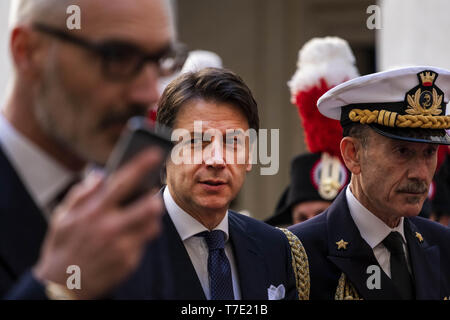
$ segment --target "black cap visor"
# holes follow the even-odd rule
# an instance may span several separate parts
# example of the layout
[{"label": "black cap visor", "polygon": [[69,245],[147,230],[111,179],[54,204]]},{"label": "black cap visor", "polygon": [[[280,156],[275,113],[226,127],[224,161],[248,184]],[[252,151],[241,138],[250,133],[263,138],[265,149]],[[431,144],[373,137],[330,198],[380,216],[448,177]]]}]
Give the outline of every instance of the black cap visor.
[{"label": "black cap visor", "polygon": [[389,138],[411,142],[426,143],[445,145],[450,145],[450,130],[440,129],[433,129],[411,128],[402,128],[382,126],[377,124],[370,124],[370,127],[380,134]]}]

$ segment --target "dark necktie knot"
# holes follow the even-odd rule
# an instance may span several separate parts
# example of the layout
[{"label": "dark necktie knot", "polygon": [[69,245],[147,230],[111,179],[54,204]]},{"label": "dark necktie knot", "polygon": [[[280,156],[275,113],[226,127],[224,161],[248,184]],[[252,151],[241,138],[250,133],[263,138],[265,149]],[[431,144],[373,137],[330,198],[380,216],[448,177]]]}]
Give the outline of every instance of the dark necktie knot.
[{"label": "dark necktie knot", "polygon": [[198,234],[198,236],[203,236],[208,246],[209,250],[223,249],[225,245],[225,239],[226,235],[223,231],[219,230],[215,230],[211,231],[205,231]]},{"label": "dark necktie knot", "polygon": [[403,240],[401,234],[398,232],[391,232],[383,241],[384,246],[393,254],[395,255],[404,254],[403,245]]}]

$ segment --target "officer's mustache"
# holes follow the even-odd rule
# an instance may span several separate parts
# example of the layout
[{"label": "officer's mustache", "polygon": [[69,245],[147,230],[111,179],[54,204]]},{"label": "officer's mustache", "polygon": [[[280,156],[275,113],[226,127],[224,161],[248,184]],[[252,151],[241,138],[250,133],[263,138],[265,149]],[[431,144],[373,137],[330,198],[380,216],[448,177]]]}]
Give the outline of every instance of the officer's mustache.
[{"label": "officer's mustache", "polygon": [[412,181],[398,189],[397,192],[410,193],[424,193],[428,192],[428,185],[426,182],[418,180],[414,180]]},{"label": "officer's mustache", "polygon": [[116,111],[112,110],[103,117],[99,124],[99,129],[103,130],[111,126],[118,125],[124,125],[131,117],[138,116],[146,116],[148,109],[148,105],[140,104],[132,104],[125,108],[120,109],[124,111]]}]

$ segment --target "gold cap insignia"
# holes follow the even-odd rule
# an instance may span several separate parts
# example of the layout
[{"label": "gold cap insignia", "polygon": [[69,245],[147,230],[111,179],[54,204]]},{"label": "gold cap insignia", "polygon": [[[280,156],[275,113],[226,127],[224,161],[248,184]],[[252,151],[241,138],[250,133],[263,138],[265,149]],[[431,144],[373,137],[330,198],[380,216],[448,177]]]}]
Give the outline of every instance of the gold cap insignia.
[{"label": "gold cap insignia", "polygon": [[419,73],[420,80],[423,86],[432,86],[436,77],[436,72],[432,71],[426,71]]},{"label": "gold cap insignia", "polygon": [[[403,101],[399,101],[388,104],[373,104],[369,107],[364,107],[365,103],[356,108],[349,104],[351,108],[348,113],[348,119],[353,122],[359,122],[363,124],[376,124],[387,127],[408,128],[439,129],[450,129],[450,115],[446,115],[446,104],[444,100],[444,93],[435,83],[436,79],[438,78],[439,74],[431,70],[425,70],[417,74],[419,84],[407,92]],[[341,120],[341,122],[347,119]]]},{"label": "gold cap insignia", "polygon": [[421,234],[417,232],[416,231],[415,236],[419,241],[421,244],[424,240]]},{"label": "gold cap insignia", "polygon": [[342,238],[340,241],[336,242],[337,246],[338,251],[339,250],[343,249],[346,250],[347,248],[348,242],[345,242]]},{"label": "gold cap insignia", "polygon": [[438,88],[434,86],[434,82],[437,76],[437,73],[433,71],[424,71],[418,74],[422,86],[417,86],[411,94],[406,94],[407,98],[408,108],[404,111],[411,115],[434,116],[440,115],[442,112],[442,104],[444,95],[442,91]]}]

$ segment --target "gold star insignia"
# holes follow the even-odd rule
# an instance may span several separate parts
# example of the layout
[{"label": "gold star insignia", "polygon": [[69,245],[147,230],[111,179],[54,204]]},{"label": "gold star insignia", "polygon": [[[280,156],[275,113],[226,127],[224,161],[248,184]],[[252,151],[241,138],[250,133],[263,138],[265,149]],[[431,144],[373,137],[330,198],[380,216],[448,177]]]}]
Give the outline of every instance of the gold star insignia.
[{"label": "gold star insignia", "polygon": [[347,248],[348,242],[345,242],[342,238],[340,241],[336,242],[337,246],[338,251],[339,250],[342,249],[346,250]]},{"label": "gold star insignia", "polygon": [[424,241],[422,235],[420,233],[416,232],[415,235],[415,236],[419,241],[421,243]]}]

